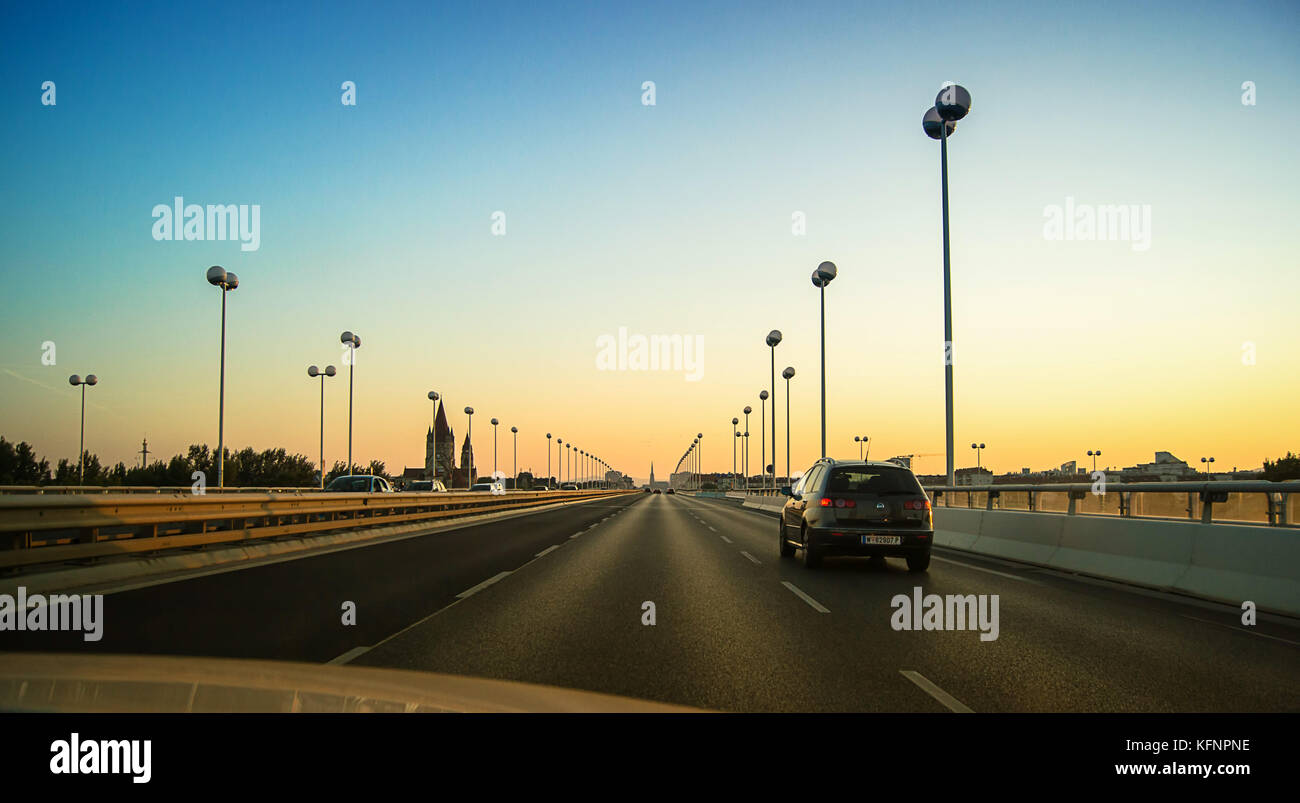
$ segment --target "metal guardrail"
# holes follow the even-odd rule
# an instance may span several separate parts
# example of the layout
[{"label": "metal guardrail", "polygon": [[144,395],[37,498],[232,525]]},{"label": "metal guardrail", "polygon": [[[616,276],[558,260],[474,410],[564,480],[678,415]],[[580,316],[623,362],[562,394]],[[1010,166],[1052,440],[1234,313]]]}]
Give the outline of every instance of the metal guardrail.
[{"label": "metal guardrail", "polygon": [[[1095,493],[1092,483],[1059,483],[943,486],[925,486],[935,503],[942,506],[1090,515],[1111,515],[1122,517],[1190,520],[1208,524],[1213,522],[1256,523],[1285,527],[1300,526],[1300,481],[1271,482],[1254,480],[1178,482],[1105,483],[1104,493]],[[965,505],[951,505],[952,497],[965,497]]]},{"label": "metal guardrail", "polygon": [[323,493],[311,492],[194,494],[182,493],[51,494],[0,496],[0,569],[14,569],[39,564],[82,560],[328,532],[349,529],[432,521],[475,513],[524,509],[543,505],[631,493],[627,490],[548,492],[517,491],[500,494],[485,492]]}]

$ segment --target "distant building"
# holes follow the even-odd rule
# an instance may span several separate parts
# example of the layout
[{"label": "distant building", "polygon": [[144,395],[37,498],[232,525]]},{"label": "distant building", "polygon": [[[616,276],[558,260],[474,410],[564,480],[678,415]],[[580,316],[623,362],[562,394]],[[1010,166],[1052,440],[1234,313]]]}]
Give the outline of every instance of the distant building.
[{"label": "distant building", "polygon": [[1184,461],[1165,451],[1157,451],[1153,462],[1125,468],[1119,472],[1121,480],[1127,482],[1166,482],[1195,479],[1199,473]]},{"label": "distant building", "polygon": [[992,483],[993,472],[987,468],[979,467],[968,467],[954,470],[954,480],[957,485],[987,485]]},{"label": "distant building", "polygon": [[655,476],[653,461],[650,468],[650,473],[648,486],[652,491],[657,489],[661,491],[667,490],[669,487],[669,482],[656,481]]},{"label": "distant building", "polygon": [[454,456],[454,431],[449,427],[445,414],[445,407],[437,402],[437,410],[433,427],[429,428],[426,438],[425,466],[423,479],[439,479],[450,485],[448,481],[453,475],[455,469]]}]

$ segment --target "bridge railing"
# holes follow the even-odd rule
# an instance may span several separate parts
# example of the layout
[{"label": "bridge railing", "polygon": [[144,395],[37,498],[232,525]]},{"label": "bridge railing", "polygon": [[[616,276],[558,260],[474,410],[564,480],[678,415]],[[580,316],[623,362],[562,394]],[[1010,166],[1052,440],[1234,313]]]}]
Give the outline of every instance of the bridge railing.
[{"label": "bridge railing", "polygon": [[285,537],[298,537],[350,529],[428,522],[485,512],[506,511],[629,493],[625,490],[548,492],[519,491],[502,493],[480,492],[327,493],[294,490],[288,493],[236,492],[192,494],[187,487],[184,493],[26,494],[0,496],[0,570],[13,570],[38,564],[74,561]]},{"label": "bridge railing", "polygon": [[925,486],[935,506],[973,508],[989,510],[1016,510],[1074,515],[1092,515],[1233,523],[1256,523],[1282,527],[1300,527],[1300,481],[1273,482],[1249,480],[1237,481],[1106,483],[1103,490],[1092,483],[1059,483],[941,486]]}]

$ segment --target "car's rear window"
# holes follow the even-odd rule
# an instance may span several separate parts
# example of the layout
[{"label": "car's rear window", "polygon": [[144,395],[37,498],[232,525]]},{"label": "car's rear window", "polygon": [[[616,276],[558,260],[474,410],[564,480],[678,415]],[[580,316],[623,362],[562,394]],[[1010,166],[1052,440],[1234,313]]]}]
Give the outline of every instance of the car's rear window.
[{"label": "car's rear window", "polygon": [[881,494],[903,492],[923,493],[914,475],[906,470],[874,467],[836,468],[831,471],[827,486],[828,493],[865,494]]},{"label": "car's rear window", "polygon": [[337,478],[329,484],[327,490],[340,491],[369,491],[369,477],[348,477],[346,478]]}]

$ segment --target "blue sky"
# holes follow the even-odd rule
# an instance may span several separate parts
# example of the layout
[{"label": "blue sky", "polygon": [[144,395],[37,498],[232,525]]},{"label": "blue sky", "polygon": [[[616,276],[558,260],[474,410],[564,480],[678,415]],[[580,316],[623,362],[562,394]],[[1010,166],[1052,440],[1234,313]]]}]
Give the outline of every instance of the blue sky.
[{"label": "blue sky", "polygon": [[[1059,463],[1102,438],[1127,465],[1160,448],[1252,465],[1296,442],[1296,424],[1223,426],[1226,413],[1267,421],[1296,390],[1293,229],[1300,203],[1289,175],[1296,162],[1297,9],[1293,4],[1101,3],[1057,8],[1031,4],[499,4],[129,4],[102,8],[52,3],[6,9],[0,72],[6,96],[0,138],[8,190],[0,195],[0,431],[52,455],[74,455],[76,403],[65,374],[100,372],[95,452],[126,461],[144,433],[167,454],[215,437],[216,293],[200,279],[209,263],[239,272],[243,285],[231,298],[227,443],[315,452],[314,385],[304,380],[307,363],[339,362],[338,332],[351,328],[365,337],[357,385],[362,452],[396,465],[419,463],[430,387],[530,432],[567,428],[640,477],[651,459],[673,461],[702,421],[720,426],[758,393],[768,361],[761,337],[774,326],[788,333],[780,357],[809,382],[795,402],[796,462],[814,457],[816,302],[806,275],[823,258],[842,265],[831,300],[832,430],[841,441],[870,426],[890,451],[928,453],[942,449],[937,150],[918,123],[944,80],[969,87],[974,109],[951,142],[959,436],[998,442],[985,456],[999,470]],[[594,340],[623,326],[645,333],[702,334],[709,347],[706,379],[596,374]],[[1153,249],[1136,255],[1125,244],[1044,242],[1042,208],[1065,200],[1151,205]],[[261,249],[243,253],[231,242],[154,242],[150,209],[179,195],[194,203],[261,204]],[[1259,344],[1259,369],[1243,375],[1239,355],[1244,341]],[[44,340],[59,344],[58,368],[38,362]],[[541,438],[520,445],[534,466],[545,458]],[[44,80],[57,82],[57,107],[39,104]],[[509,234],[492,237],[490,214],[505,211]],[[807,237],[790,236],[794,210],[808,216]],[[357,106],[340,104],[342,81],[357,83]],[[1258,105],[1242,106],[1242,82],[1256,82]],[[640,104],[645,80],[656,82],[656,106]],[[340,432],[339,404],[326,426]]]}]

